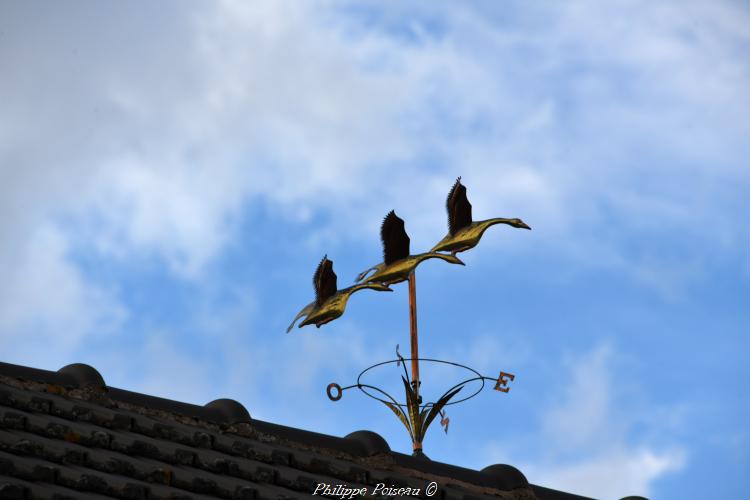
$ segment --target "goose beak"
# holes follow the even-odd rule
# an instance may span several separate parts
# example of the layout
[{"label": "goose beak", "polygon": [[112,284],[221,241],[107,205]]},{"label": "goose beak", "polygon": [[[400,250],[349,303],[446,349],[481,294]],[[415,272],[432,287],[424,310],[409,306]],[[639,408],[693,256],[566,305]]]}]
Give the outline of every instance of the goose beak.
[{"label": "goose beak", "polygon": [[527,223],[521,222],[519,226],[522,228],[529,230],[531,230],[531,227],[526,224]]}]

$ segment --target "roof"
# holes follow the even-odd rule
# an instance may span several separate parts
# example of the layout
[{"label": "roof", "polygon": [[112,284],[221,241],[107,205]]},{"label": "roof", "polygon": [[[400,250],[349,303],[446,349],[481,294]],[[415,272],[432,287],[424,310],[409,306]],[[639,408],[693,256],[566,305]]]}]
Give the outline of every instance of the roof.
[{"label": "roof", "polygon": [[422,498],[429,483],[437,483],[437,499],[575,500],[582,497],[530,484],[521,472],[510,465],[496,464],[477,471],[391,451],[385,439],[371,431],[356,431],[342,438],[287,427],[251,418],[244,406],[230,399],[219,399],[201,407],[107,386],[97,370],[85,364],[71,364],[55,372],[0,362],[0,498],[39,499],[118,498],[137,499],[283,499],[322,496],[341,498],[350,490],[365,488],[369,496],[397,496],[409,493],[404,488],[418,489]]}]

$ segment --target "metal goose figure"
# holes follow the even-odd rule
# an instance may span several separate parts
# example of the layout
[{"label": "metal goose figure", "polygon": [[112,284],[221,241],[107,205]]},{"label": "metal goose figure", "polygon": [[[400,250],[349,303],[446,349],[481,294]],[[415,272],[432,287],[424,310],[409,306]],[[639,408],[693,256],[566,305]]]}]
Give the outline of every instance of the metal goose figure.
[{"label": "metal goose figure", "polygon": [[318,327],[340,317],[344,312],[348,300],[351,294],[360,290],[369,289],[380,291],[393,291],[385,285],[378,283],[366,283],[354,285],[341,290],[337,290],[337,277],[333,270],[333,263],[325,255],[319,264],[314,274],[313,281],[316,296],[315,301],[309,304],[299,312],[287,329],[288,334],[299,318],[306,317],[299,325],[299,328],[307,325],[314,324]]},{"label": "metal goose figure", "polygon": [[454,255],[459,252],[471,249],[477,245],[485,231],[491,226],[498,224],[506,224],[516,228],[532,229],[519,218],[494,218],[482,221],[472,222],[472,207],[467,198],[466,189],[460,182],[461,178],[459,176],[448,195],[446,203],[448,218],[449,233],[436,245],[432,248],[431,252],[447,251]]},{"label": "metal goose figure", "polygon": [[[442,254],[433,251],[414,255],[410,255],[410,239],[404,228],[404,221],[391,210],[384,219],[381,228],[381,236],[383,247],[384,261],[359,274],[356,279],[357,283],[364,280],[368,283],[373,283],[377,282],[388,285],[406,281],[409,276],[422,261],[433,258],[437,258],[453,264],[465,265],[462,261],[453,255]],[[371,271],[375,272],[368,276]]]}]

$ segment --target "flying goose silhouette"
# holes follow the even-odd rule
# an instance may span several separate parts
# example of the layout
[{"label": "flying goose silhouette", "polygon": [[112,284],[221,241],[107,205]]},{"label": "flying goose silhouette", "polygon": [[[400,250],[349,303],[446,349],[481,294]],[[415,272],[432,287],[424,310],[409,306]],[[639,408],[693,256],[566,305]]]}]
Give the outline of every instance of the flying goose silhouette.
[{"label": "flying goose silhouette", "polygon": [[318,265],[313,277],[313,284],[315,291],[315,301],[304,307],[297,315],[289,326],[286,332],[289,333],[299,318],[306,317],[299,325],[299,328],[314,323],[318,328],[322,325],[340,317],[344,312],[348,300],[351,294],[364,289],[371,289],[379,291],[393,291],[385,285],[378,283],[366,283],[354,285],[341,290],[337,290],[337,277],[333,270],[333,262],[325,255]]},{"label": "flying goose silhouette", "polygon": [[[464,265],[462,261],[453,255],[442,254],[433,251],[414,255],[410,255],[410,239],[405,230],[404,221],[391,210],[384,219],[381,228],[381,238],[383,246],[383,262],[374,266],[359,274],[356,279],[357,282],[364,281],[370,283],[378,282],[387,285],[398,283],[407,280],[409,276],[420,263],[431,258],[437,258],[450,263]],[[371,271],[375,272],[368,276]]]},{"label": "flying goose silhouette", "polygon": [[491,226],[498,224],[506,224],[516,228],[532,229],[519,218],[494,218],[482,221],[472,222],[472,207],[466,195],[466,188],[460,183],[461,177],[458,177],[447,197],[446,204],[448,219],[449,233],[436,245],[432,248],[431,252],[449,251],[452,255],[476,247],[485,231]]}]

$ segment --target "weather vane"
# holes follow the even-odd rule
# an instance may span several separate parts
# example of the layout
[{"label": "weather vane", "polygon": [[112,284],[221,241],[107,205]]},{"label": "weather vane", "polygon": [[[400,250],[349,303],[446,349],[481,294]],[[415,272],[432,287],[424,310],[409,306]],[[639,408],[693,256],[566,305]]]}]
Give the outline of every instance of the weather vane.
[{"label": "weather vane", "polygon": [[[418,344],[416,290],[416,268],[423,261],[434,258],[453,264],[465,265],[455,254],[474,248],[489,227],[498,224],[506,224],[516,228],[532,229],[520,219],[496,218],[480,221],[472,221],[472,209],[459,176],[448,195],[446,203],[448,215],[448,234],[428,252],[410,255],[410,238],[405,230],[404,221],[391,210],[384,219],[381,228],[381,237],[383,248],[383,262],[374,266],[359,274],[356,279],[357,284],[341,290],[337,290],[337,279],[332,262],[325,255],[314,273],[315,300],[300,311],[287,330],[287,334],[299,319],[304,317],[298,327],[314,324],[318,327],[343,315],[349,296],[359,290],[393,291],[389,286],[408,280],[410,320],[410,358],[404,358],[396,345],[396,359],[378,363],[367,368],[360,373],[355,384],[343,388],[335,383],[328,384],[326,393],[332,401],[340,400],[344,390],[355,388],[386,405],[400,420],[409,433],[415,455],[422,455],[422,443],[428,427],[439,415],[441,424],[447,434],[449,421],[444,407],[465,401],[482,391],[487,380],[495,383],[494,389],[505,393],[509,391],[508,383],[515,378],[513,374],[501,372],[498,377],[488,377],[465,365],[448,361],[419,357]],[[423,402],[421,394],[420,362],[448,365],[466,370],[471,375],[449,388],[434,402]],[[391,364],[403,369],[402,377],[406,400],[401,402],[379,387],[366,383],[365,377],[373,370]],[[453,399],[471,382],[480,382],[478,389],[459,399]],[[411,377],[406,368],[407,360],[411,366]]]}]

